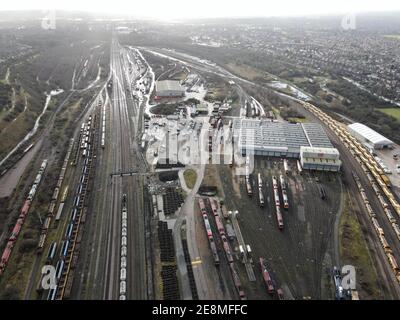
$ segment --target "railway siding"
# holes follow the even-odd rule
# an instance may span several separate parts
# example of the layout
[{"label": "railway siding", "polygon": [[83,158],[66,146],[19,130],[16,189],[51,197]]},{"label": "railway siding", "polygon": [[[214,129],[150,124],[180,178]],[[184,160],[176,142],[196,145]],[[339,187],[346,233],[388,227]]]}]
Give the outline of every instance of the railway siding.
[{"label": "railway siding", "polygon": [[[376,160],[358,140],[350,134],[350,132],[338,122],[318,108],[307,102],[301,102],[304,108],[316,116],[335,133],[343,144],[350,152],[359,164],[362,169],[365,173],[380,203],[391,226],[399,241],[400,241],[400,229],[396,219],[392,215],[389,204],[385,201],[384,194],[399,218],[400,216],[400,205],[395,196],[390,190],[391,185],[389,179],[380,167]],[[372,225],[377,233],[383,249],[388,259],[390,265],[398,282],[400,283],[400,270],[392,250],[385,237],[383,230],[376,219],[376,213],[372,210],[359,178],[354,172],[353,176],[356,182],[368,213],[371,219]]]}]

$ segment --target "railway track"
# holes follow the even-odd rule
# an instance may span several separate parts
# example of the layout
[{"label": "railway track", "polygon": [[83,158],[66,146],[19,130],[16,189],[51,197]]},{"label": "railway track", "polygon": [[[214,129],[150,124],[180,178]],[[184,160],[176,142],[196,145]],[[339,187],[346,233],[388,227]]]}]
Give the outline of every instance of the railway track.
[{"label": "railway track", "polygon": [[[350,134],[350,132],[339,122],[334,119],[318,108],[309,103],[301,101],[302,106],[314,115],[332,130],[337,136],[342,143],[350,152],[355,159],[359,164],[366,176],[377,197],[385,215],[398,241],[400,241],[400,230],[399,226],[400,210],[400,205],[395,196],[390,190],[391,185],[390,180],[380,167],[376,160],[360,142]],[[371,207],[367,196],[361,184],[357,175],[353,174],[368,213],[371,219],[371,223],[378,234],[379,239],[396,279],[400,284],[400,270],[392,249],[386,240],[383,230],[375,218],[376,214]],[[392,215],[392,210],[396,213],[397,219]]]},{"label": "railway track", "polygon": [[96,113],[93,118],[93,125],[91,129],[91,139],[92,143],[89,146],[88,151],[89,151],[85,161],[86,162],[81,175],[82,182],[74,202],[75,207],[71,214],[71,220],[73,224],[72,234],[69,240],[69,245],[66,253],[63,258],[64,264],[63,272],[58,280],[57,288],[50,292],[48,296],[48,300],[60,300],[70,298],[75,269],[79,255],[84,222],[86,218],[86,211],[88,192],[90,188],[89,184],[93,182],[93,178],[95,169],[95,163],[94,159],[96,158],[98,146],[98,116]]},{"label": "railway track", "polygon": [[[146,247],[144,214],[143,177],[139,174],[133,175],[113,175],[110,182],[112,190],[108,196],[111,203],[110,213],[111,212],[105,272],[107,281],[105,299],[114,299],[121,296],[121,277],[120,273],[121,267],[120,259],[121,251],[121,201],[123,193],[127,195],[126,205],[127,211],[127,253],[126,284],[126,288],[122,288],[123,295],[128,299],[143,299],[147,298],[146,252]],[[126,69],[124,55],[125,51],[114,37],[112,45],[111,61],[112,85],[111,115],[110,119],[111,135],[110,150],[112,154],[113,172],[138,172],[143,171],[143,166],[139,155],[135,151],[136,142],[135,119],[137,105],[130,97],[129,82],[124,71]]]}]

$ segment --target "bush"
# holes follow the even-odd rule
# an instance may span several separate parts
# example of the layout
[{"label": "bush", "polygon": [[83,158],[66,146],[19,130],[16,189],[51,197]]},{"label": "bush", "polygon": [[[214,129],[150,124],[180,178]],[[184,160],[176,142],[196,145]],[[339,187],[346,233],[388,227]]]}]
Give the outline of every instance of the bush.
[{"label": "bush", "polygon": [[200,101],[198,99],[194,98],[191,98],[187,100],[187,103],[192,104],[196,104],[194,105],[200,104]]},{"label": "bush", "polygon": [[23,239],[33,239],[35,234],[33,230],[29,229],[27,229],[24,233],[23,235]]},{"label": "bush", "polygon": [[20,299],[18,290],[14,287],[13,286],[9,286],[3,291],[0,297],[1,300],[18,300]]},{"label": "bush", "polygon": [[19,248],[19,252],[22,253],[26,253],[31,251],[36,248],[37,244],[37,241],[32,239],[24,239],[22,242],[21,246]]}]

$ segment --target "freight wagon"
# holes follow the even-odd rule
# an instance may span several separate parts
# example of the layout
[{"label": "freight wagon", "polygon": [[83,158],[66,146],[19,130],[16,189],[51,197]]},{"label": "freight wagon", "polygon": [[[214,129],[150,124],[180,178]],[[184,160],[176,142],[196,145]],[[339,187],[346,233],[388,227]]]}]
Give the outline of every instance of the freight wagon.
[{"label": "freight wagon", "polygon": [[265,258],[260,257],[259,261],[264,282],[267,288],[268,293],[272,294],[275,290],[270,274],[267,268]]}]

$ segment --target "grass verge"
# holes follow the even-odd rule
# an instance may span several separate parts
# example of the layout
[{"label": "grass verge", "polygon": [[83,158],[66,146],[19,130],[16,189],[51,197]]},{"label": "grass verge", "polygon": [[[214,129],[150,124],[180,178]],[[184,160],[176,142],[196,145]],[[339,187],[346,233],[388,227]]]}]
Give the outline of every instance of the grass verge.
[{"label": "grass verge", "polygon": [[184,173],[184,177],[186,184],[189,189],[193,189],[194,186],[196,182],[197,178],[197,174],[194,170],[190,169],[186,169]]},{"label": "grass verge", "polygon": [[360,299],[376,299],[383,298],[377,282],[377,275],[367,247],[367,244],[362,233],[361,227],[353,209],[353,205],[349,194],[347,194],[345,208],[340,220],[339,233],[340,257],[341,255],[342,265],[353,265],[356,269],[357,274],[356,275],[357,289],[359,293]]},{"label": "grass verge", "polygon": [[400,121],[400,108],[384,108],[380,109],[376,109],[386,114],[395,118],[396,118],[397,121]]}]

